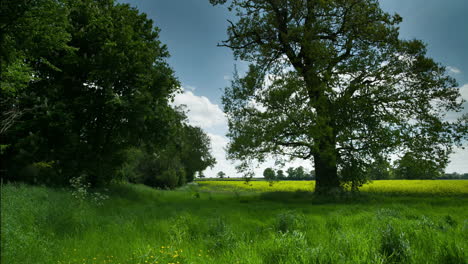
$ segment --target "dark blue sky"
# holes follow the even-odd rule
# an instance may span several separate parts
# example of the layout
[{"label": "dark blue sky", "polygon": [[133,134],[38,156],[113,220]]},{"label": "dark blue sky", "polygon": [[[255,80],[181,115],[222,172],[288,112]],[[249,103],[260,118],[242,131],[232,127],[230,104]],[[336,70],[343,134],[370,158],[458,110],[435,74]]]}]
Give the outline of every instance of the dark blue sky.
[{"label": "dark blue sky", "polygon": [[418,39],[422,40],[428,45],[428,55],[446,66],[457,67],[461,72],[455,75],[460,85],[462,85],[468,82],[468,17],[468,0],[381,0],[381,5],[384,10],[391,13],[395,12],[399,14],[403,17],[403,22],[401,25],[401,37],[405,39]]},{"label": "dark blue sky", "polygon": [[[148,15],[161,30],[160,37],[161,41],[166,44],[171,55],[168,62],[175,72],[186,92],[176,97],[176,104],[186,104],[189,111],[188,116],[190,122],[203,128],[208,134],[212,140],[213,152],[218,162],[215,168],[204,172],[208,177],[215,176],[217,171],[222,170],[233,176],[235,172],[234,168],[230,162],[225,159],[225,147],[228,141],[225,135],[227,131],[227,123],[221,108],[221,101],[222,89],[228,85],[234,69],[234,64],[238,64],[238,71],[243,72],[246,68],[246,64],[234,60],[232,53],[228,48],[217,47],[217,43],[226,39],[227,18],[235,19],[224,6],[213,6],[209,4],[209,0],[117,0],[121,2],[126,2]],[[456,78],[460,86],[464,98],[468,100],[468,0],[380,0],[382,8],[387,12],[400,14],[403,18],[401,26],[401,39],[419,39],[425,42],[428,48],[428,55],[449,68],[452,76]],[[451,162],[447,168],[447,172],[468,172],[468,150],[457,150],[455,154],[451,156]],[[307,168],[311,168],[310,161],[299,161],[290,166],[302,165]],[[468,103],[466,103],[464,112],[468,112]],[[261,174],[262,166],[256,171]],[[272,160],[269,165],[273,166]]]},{"label": "dark blue sky", "polygon": [[[177,76],[184,86],[196,87],[196,94],[205,96],[215,103],[220,103],[221,89],[228,85],[227,77],[232,75],[234,63],[240,63],[235,61],[230,50],[215,45],[226,38],[227,19],[232,16],[223,5],[214,7],[206,0],[127,0],[122,2],[129,3],[148,15],[161,30],[161,39],[168,47],[171,57],[168,61],[175,71]],[[387,12],[400,14],[404,19],[401,25],[401,37],[407,39],[419,39],[428,44],[428,54],[437,61],[460,70],[460,74],[454,74],[461,86],[468,82],[468,21],[467,17],[468,9],[468,0],[381,0],[382,8]],[[240,65],[240,69],[244,68]]]},{"label": "dark blue sky", "polygon": [[226,48],[217,47],[217,44],[226,38],[227,19],[230,15],[225,7],[218,6],[214,7],[206,0],[126,0],[133,6],[137,6],[139,10],[146,13],[161,30],[160,37],[163,43],[167,44],[171,57],[168,61],[184,87],[196,87],[196,94],[205,96],[215,103],[220,103],[221,89],[229,84],[226,78],[232,74],[235,61],[230,50]]}]

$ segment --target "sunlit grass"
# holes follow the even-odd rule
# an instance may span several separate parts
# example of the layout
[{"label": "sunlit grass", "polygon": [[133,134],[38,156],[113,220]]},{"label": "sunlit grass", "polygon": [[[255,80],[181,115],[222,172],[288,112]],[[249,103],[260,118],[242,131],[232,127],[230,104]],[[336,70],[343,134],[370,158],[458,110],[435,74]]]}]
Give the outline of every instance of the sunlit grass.
[{"label": "sunlit grass", "polygon": [[251,181],[248,186],[241,181],[205,181],[174,191],[155,190],[141,185],[123,185],[111,187],[108,194],[110,198],[100,205],[90,201],[78,202],[68,190],[7,184],[2,191],[2,264],[26,263],[97,264],[118,263],[122,264],[171,263],[178,264],[203,263],[388,263],[399,259],[404,263],[468,263],[468,181],[376,181],[363,187],[363,194],[332,200],[317,199],[313,194],[313,182],[303,181],[277,182],[272,186],[262,181]]}]

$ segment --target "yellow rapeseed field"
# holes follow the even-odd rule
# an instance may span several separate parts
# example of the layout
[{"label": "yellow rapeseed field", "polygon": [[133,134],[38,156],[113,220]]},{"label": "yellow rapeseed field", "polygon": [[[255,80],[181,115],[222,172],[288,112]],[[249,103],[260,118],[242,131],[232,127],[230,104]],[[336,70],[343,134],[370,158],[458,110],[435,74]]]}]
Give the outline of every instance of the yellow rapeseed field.
[{"label": "yellow rapeseed field", "polygon": [[[421,193],[444,194],[468,194],[468,180],[377,180],[363,186],[360,190],[364,192],[381,193]],[[198,182],[201,190],[225,192],[242,191],[265,192],[270,192],[274,191],[279,192],[310,191],[314,191],[315,181],[279,181],[275,182],[271,185],[266,181],[252,181],[248,183],[241,181],[217,181],[202,181]]]}]

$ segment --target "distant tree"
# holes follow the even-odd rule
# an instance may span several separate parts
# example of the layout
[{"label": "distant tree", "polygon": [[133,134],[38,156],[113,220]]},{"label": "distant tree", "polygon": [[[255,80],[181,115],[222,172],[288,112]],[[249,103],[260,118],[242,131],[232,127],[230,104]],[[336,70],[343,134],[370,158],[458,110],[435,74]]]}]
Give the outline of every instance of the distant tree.
[{"label": "distant tree", "polygon": [[290,179],[294,179],[295,177],[295,169],[293,167],[289,167],[286,171],[287,174],[287,178]]},{"label": "distant tree", "polygon": [[276,175],[277,175],[277,179],[282,180],[280,179],[285,179],[286,177],[283,171],[284,170],[277,170]]},{"label": "distant tree", "polygon": [[186,175],[187,182],[191,182],[194,178],[196,173],[204,170],[209,167],[212,167],[216,162],[215,158],[211,155],[211,144],[210,139],[207,135],[201,128],[187,125],[184,125],[183,131],[181,136],[182,138],[178,142],[180,145],[180,151],[181,161],[183,164]]},{"label": "distant tree", "polygon": [[439,179],[462,179],[463,175],[459,173],[455,172],[453,173],[446,173],[443,175],[439,176]]},{"label": "distant tree", "polygon": [[198,178],[202,179],[206,177],[205,176],[202,172],[198,172]]},{"label": "distant tree", "polygon": [[444,167],[440,166],[440,163],[425,158],[421,156],[414,153],[408,152],[401,159],[397,160],[394,173],[396,178],[403,179],[435,179],[443,175],[443,171]]},{"label": "distant tree", "polygon": [[391,175],[391,170],[392,168],[390,162],[383,158],[377,158],[374,162],[370,164],[369,168],[367,170],[368,178],[376,180],[381,180],[390,179]]},{"label": "distant tree", "polygon": [[217,174],[217,177],[222,179],[223,178],[227,177],[226,176],[226,175],[223,171],[219,171]]},{"label": "distant tree", "polygon": [[300,180],[304,180],[305,179],[310,178],[310,177],[306,172],[303,166],[300,166],[296,168],[290,167],[287,169],[288,179]]},{"label": "distant tree", "polygon": [[315,170],[311,170],[309,174],[310,179],[315,179]]},{"label": "distant tree", "polygon": [[223,104],[229,120],[229,157],[248,164],[253,160],[264,160],[269,155],[283,155],[313,161],[316,174],[316,192],[325,194],[336,189],[340,189],[347,180],[362,182],[363,177],[340,177],[339,172],[365,166],[378,155],[390,156],[403,150],[421,153],[427,159],[444,162],[451,151],[453,143],[460,142],[468,132],[467,123],[462,120],[450,123],[443,118],[446,111],[461,112],[462,102],[456,80],[447,74],[446,68],[426,55],[426,45],[418,40],[403,40],[399,38],[399,24],[402,20],[401,16],[388,14],[381,9],[378,0],[290,0],[286,1],[268,0],[209,0],[213,4],[227,4],[239,19],[230,23],[227,30],[228,38],[221,45],[232,49],[236,57],[251,63],[244,77],[236,72],[230,86],[224,91]]},{"label": "distant tree", "polygon": [[300,166],[295,169],[295,178],[298,179],[306,179],[308,175],[307,174],[305,171],[303,166]]},{"label": "distant tree", "polygon": [[271,168],[266,168],[263,173],[264,178],[267,180],[271,181],[276,179],[276,175],[274,170]]}]

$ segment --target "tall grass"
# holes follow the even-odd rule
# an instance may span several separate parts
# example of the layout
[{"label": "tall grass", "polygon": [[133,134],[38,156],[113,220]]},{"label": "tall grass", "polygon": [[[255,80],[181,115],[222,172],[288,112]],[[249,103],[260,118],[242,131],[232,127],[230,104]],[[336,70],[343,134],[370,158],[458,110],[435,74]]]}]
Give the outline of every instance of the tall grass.
[{"label": "tall grass", "polygon": [[347,197],[334,200],[324,200],[313,196],[308,186],[312,187],[310,182],[279,182],[270,188],[266,182],[251,182],[252,186],[240,182],[235,185],[207,182],[173,191],[156,190],[140,185],[115,185],[106,192],[110,198],[99,204],[90,199],[82,200],[76,199],[69,190],[32,186],[7,184],[2,191],[2,263],[237,263],[468,263],[468,182],[460,181],[377,181],[364,187],[364,193],[357,197]]}]

